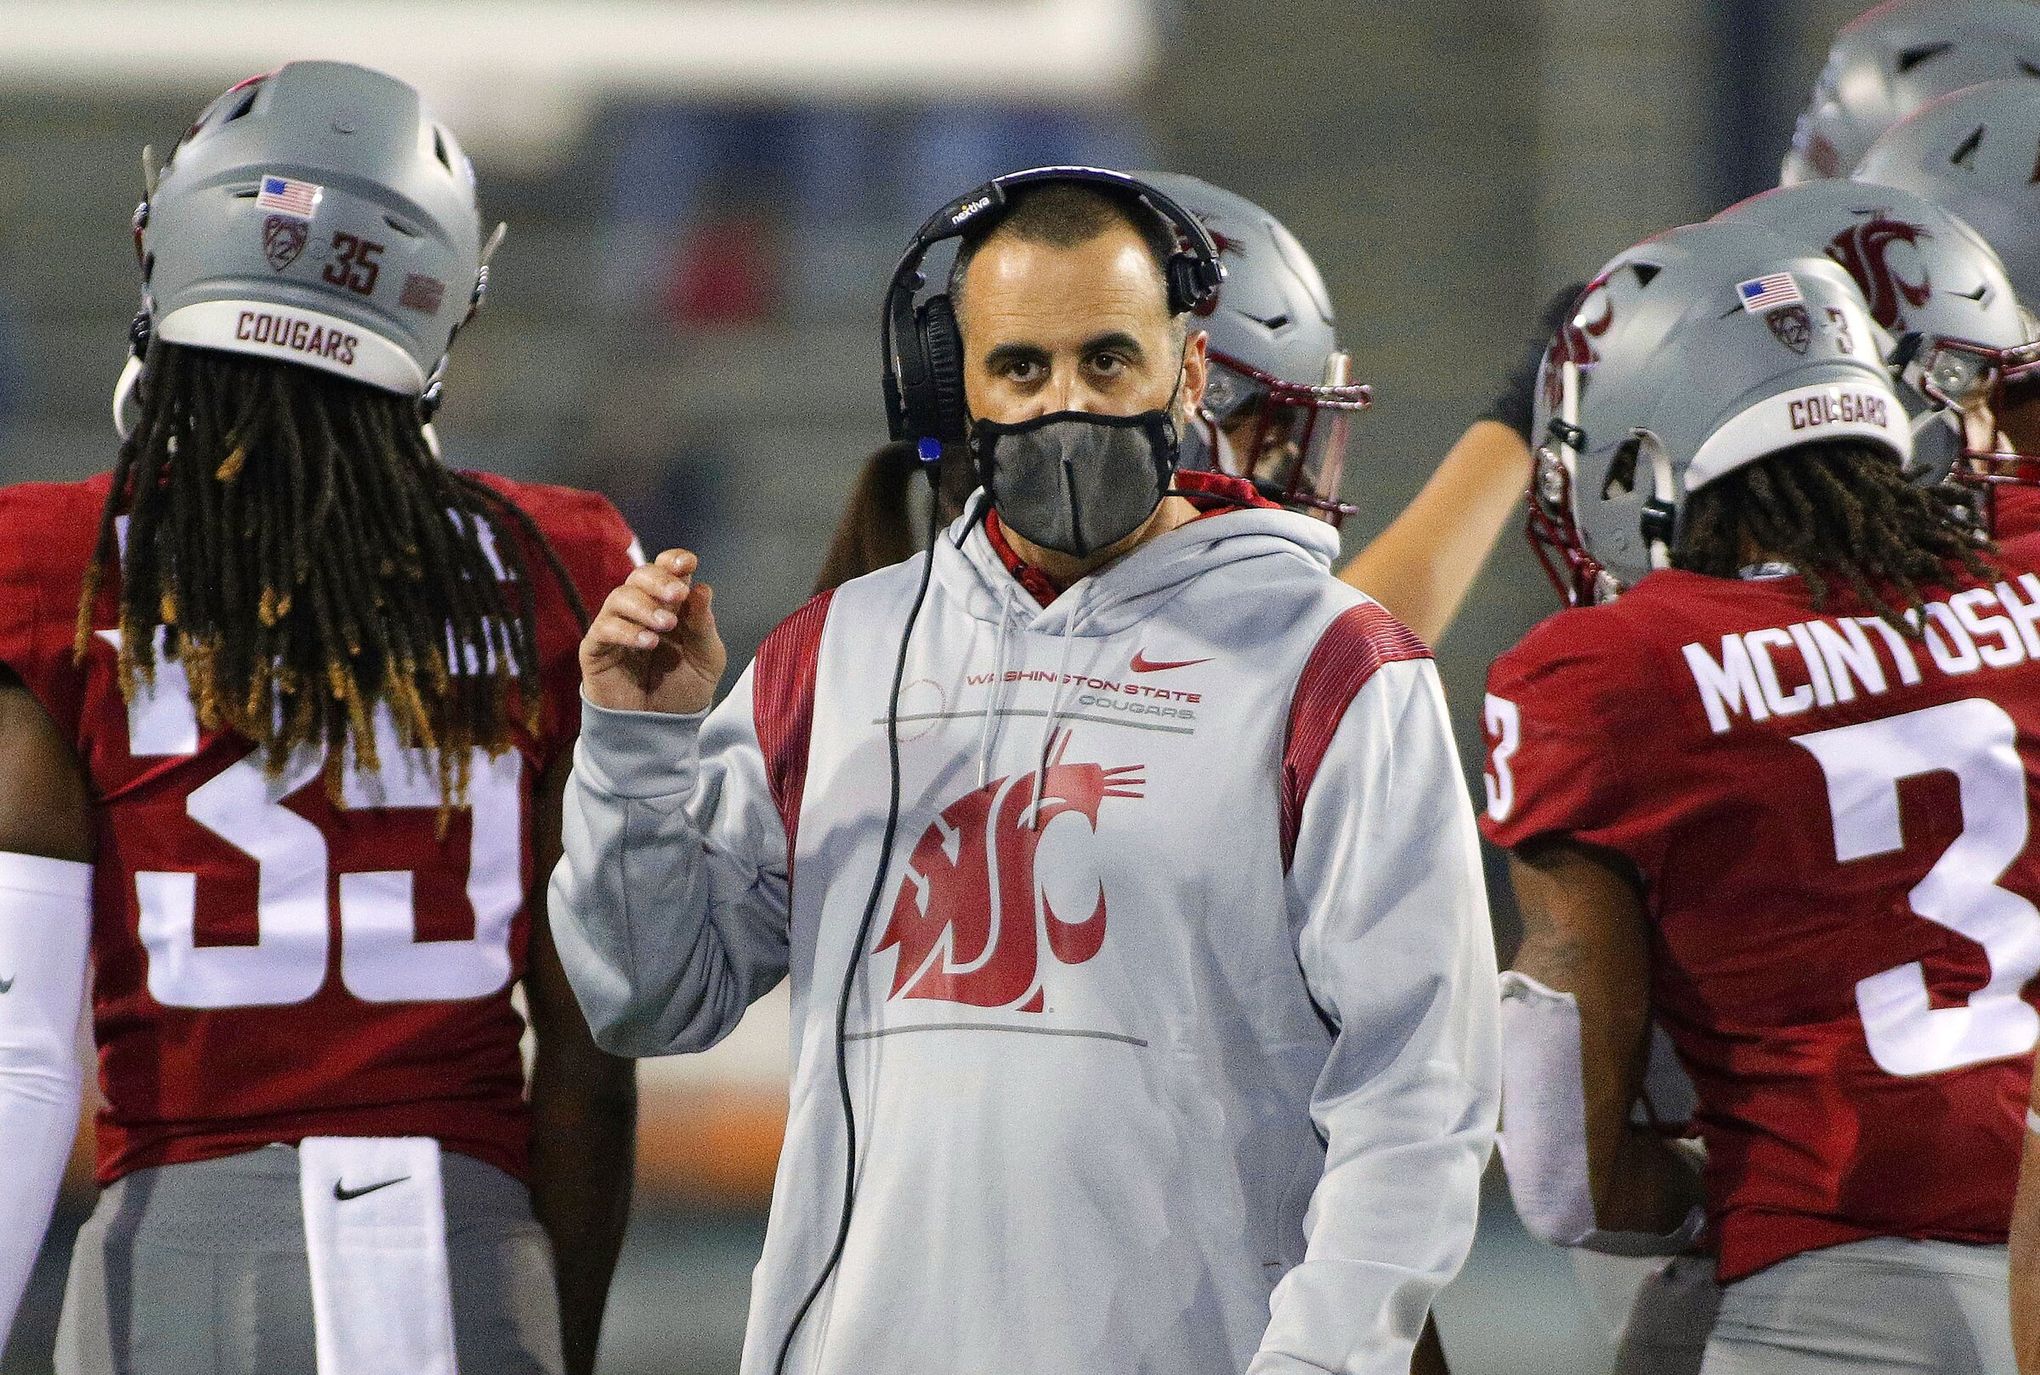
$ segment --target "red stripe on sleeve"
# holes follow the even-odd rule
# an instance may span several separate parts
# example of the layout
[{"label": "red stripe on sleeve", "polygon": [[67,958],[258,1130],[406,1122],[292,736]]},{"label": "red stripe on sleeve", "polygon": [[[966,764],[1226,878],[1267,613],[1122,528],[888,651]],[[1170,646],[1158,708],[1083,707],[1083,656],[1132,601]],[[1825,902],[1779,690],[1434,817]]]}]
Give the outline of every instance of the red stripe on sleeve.
[{"label": "red stripe on sleeve", "polygon": [[754,725],[761,747],[769,786],[785,830],[789,868],[792,860],[808,761],[819,645],[833,592],[824,591],[784,621],[765,639],[756,657],[754,675]]},{"label": "red stripe on sleeve", "polygon": [[1432,651],[1422,640],[1379,605],[1364,602],[1339,614],[1322,633],[1298,679],[1289,711],[1281,777],[1280,838],[1284,872],[1290,871],[1304,804],[1312,783],[1348,706],[1384,663],[1432,658]]}]

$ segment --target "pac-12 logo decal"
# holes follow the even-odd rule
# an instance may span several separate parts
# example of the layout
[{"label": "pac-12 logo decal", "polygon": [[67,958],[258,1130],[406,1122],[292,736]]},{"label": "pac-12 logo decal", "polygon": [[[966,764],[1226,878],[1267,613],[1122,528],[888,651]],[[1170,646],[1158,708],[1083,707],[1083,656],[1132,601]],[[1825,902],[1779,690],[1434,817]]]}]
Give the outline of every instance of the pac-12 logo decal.
[{"label": "pac-12 logo decal", "polygon": [[1073,920],[1055,908],[1035,866],[1044,840],[1059,817],[1080,816],[1094,832],[1105,799],[1144,797],[1141,767],[1064,762],[1071,736],[1065,731],[1054,744],[1051,760],[1042,771],[997,780],[947,805],[918,841],[907,864],[889,921],[875,949],[897,948],[898,956],[890,997],[940,1000],[980,1007],[1043,1011],[1042,948],[1064,965],[1081,964],[1099,953],[1105,936],[1107,913],[1102,883],[1090,911]]},{"label": "pac-12 logo decal", "polygon": [[1868,303],[1873,321],[1888,329],[1905,328],[1904,306],[1919,308],[1928,302],[1932,287],[1926,272],[1916,284],[1901,277],[1888,261],[1892,246],[1901,243],[1916,250],[1920,239],[1931,236],[1919,226],[1888,218],[1881,212],[1865,222],[1851,226],[1833,238],[1827,253],[1857,281]]},{"label": "pac-12 logo decal", "polygon": [[1806,355],[1811,345],[1813,330],[1811,318],[1802,305],[1792,305],[1774,309],[1766,314],[1765,319],[1777,340],[1797,354]]},{"label": "pac-12 logo decal", "polygon": [[307,242],[307,229],[304,221],[281,215],[270,215],[265,219],[262,235],[265,255],[274,271],[281,272],[299,257]]}]

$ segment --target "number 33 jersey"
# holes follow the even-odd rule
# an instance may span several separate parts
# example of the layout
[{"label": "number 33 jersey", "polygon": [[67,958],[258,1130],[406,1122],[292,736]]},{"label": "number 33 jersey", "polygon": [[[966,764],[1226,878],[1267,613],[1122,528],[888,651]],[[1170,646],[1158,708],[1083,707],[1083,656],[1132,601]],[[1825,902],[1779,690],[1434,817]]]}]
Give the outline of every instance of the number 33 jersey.
[{"label": "number 33 jersey", "polygon": [[[97,1121],[97,1173],[102,1184],[138,1168],[206,1159],[312,1135],[421,1135],[521,1176],[529,1130],[512,985],[524,973],[537,781],[579,730],[578,622],[537,547],[524,550],[535,588],[544,697],[537,732],[495,760],[477,750],[466,800],[440,832],[438,771],[421,752],[400,749],[386,721],[378,723],[380,771],[345,773],[339,799],[329,798],[320,758],[309,751],[271,778],[242,736],[200,731],[181,664],[164,660],[130,703],[119,692],[117,587],[99,595],[82,664],[72,650],[82,584],[108,487],[106,479],[0,490],[0,660],[20,676],[77,752],[95,804],[93,1007],[104,1106]],[[591,612],[633,566],[631,534],[602,497],[487,477],[545,531]]]},{"label": "number 33 jersey", "polygon": [[1492,667],[1487,700],[1486,835],[1505,848],[1559,836],[1624,857],[1641,877],[1653,929],[1651,1002],[1698,1090],[1710,1212],[1724,1283],[1806,1250],[1882,1235],[2000,1244],[2006,1239],[2040,1018],[2032,1003],[2040,956],[2040,849],[2031,836],[2040,769],[2040,541],[2007,545],[2003,569],[1986,581],[1930,592],[1917,639],[1839,600],[1820,616],[1799,576],[1723,580],[1675,570],[1655,572],[1614,603],[1554,615]]}]

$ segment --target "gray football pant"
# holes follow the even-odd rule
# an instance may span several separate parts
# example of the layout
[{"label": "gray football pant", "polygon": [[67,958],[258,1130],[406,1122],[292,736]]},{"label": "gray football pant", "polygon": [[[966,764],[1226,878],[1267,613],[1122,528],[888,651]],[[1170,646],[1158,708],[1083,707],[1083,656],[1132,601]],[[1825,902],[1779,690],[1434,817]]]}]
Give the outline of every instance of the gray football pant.
[{"label": "gray football pant", "polygon": [[[313,1311],[295,1147],[271,1146],[231,1157],[134,1172],[105,1190],[76,1241],[56,1347],[58,1375],[316,1375]],[[561,1336],[550,1244],[533,1217],[526,1187],[493,1166],[447,1151],[441,1156],[456,1353],[459,1369],[491,1375],[561,1375]]]},{"label": "gray football pant", "polygon": [[1893,1238],[1876,1238],[1803,1253],[1726,1287],[1700,1375],[1988,1375],[2010,1375],[2015,1369],[2009,1322],[2007,1248]]}]

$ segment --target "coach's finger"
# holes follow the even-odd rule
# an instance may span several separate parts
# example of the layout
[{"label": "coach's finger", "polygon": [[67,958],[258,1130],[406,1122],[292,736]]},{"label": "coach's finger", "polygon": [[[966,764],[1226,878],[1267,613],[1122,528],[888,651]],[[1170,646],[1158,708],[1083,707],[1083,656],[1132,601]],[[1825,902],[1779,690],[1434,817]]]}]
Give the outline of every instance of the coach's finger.
[{"label": "coach's finger", "polygon": [[690,576],[677,576],[655,564],[645,564],[635,569],[628,575],[624,586],[637,588],[659,601],[669,604],[677,604],[686,598],[692,585]]},{"label": "coach's finger", "polygon": [[676,611],[637,586],[627,583],[611,593],[604,610],[660,633],[672,631],[680,624]]},{"label": "coach's finger", "polygon": [[659,643],[660,635],[625,617],[606,613],[594,620],[587,633],[586,640],[590,646],[605,647],[621,650],[649,650]]}]

